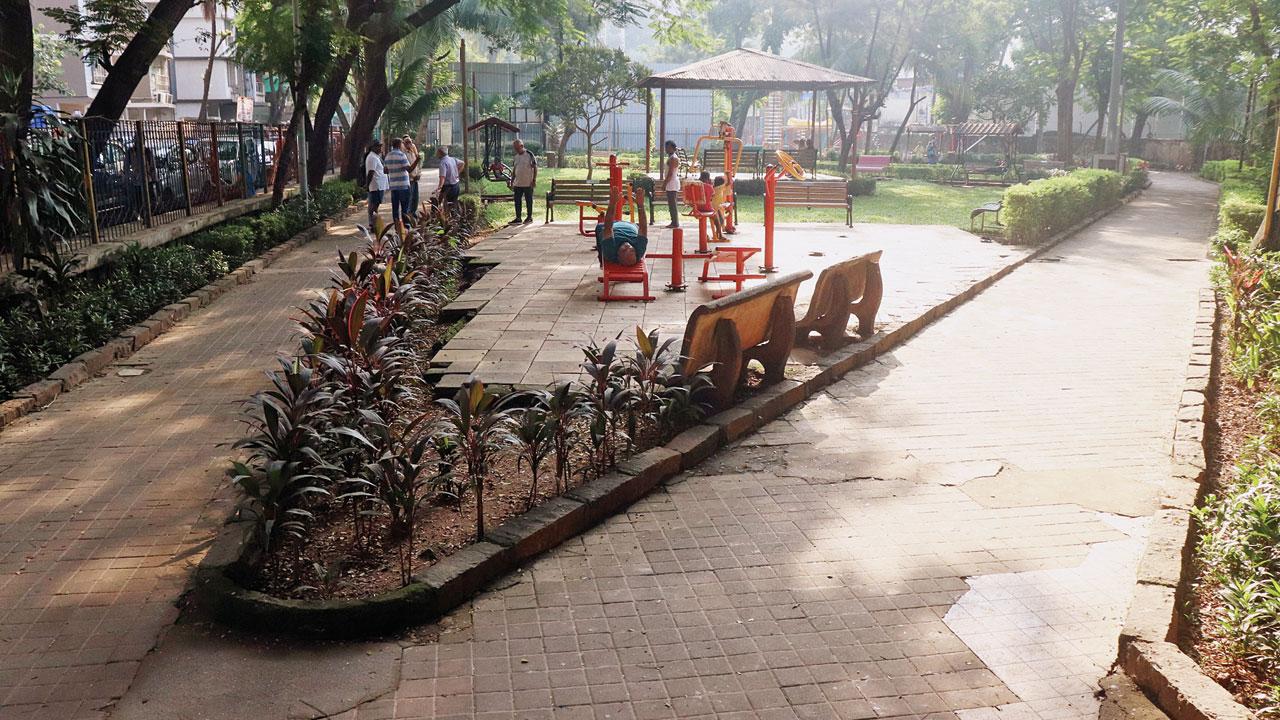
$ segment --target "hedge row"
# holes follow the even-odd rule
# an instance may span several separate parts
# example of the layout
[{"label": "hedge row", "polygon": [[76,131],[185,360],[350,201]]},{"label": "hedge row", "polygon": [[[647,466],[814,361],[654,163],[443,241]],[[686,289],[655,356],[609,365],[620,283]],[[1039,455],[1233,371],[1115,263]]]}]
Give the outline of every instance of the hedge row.
[{"label": "hedge row", "polygon": [[1116,172],[1106,170],[1080,169],[1065,175],[1037,180],[1008,188],[1003,195],[1006,235],[1011,241],[1022,243],[1037,243],[1069,227],[1091,214],[1109,208],[1119,202],[1125,191],[1126,179]]},{"label": "hedge row", "polygon": [[347,207],[357,190],[351,182],[329,182],[314,194],[310,209],[296,198],[271,211],[223,223],[166,245],[154,248],[131,247],[103,267],[69,277],[35,263],[35,270],[42,271],[21,290],[12,287],[0,292],[0,400],[8,398],[12,392],[43,377],[76,356],[106,343],[121,331],[153,314],[156,310],[177,301],[257,255]]}]

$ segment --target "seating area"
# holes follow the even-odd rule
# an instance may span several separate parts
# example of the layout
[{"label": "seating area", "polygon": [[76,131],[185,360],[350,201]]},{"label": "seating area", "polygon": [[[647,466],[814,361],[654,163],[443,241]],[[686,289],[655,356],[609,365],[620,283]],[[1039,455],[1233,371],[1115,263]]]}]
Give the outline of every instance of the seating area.
[{"label": "seating area", "polygon": [[874,333],[876,315],[881,305],[884,290],[880,267],[881,251],[877,250],[830,266],[821,272],[805,315],[795,324],[796,344],[811,344],[811,334],[819,335],[818,345],[829,348],[841,344],[848,339],[846,332],[851,315],[858,318],[858,335],[864,339]]},{"label": "seating area", "polygon": [[[736,170],[738,178],[747,177],[758,178],[763,174],[766,163],[764,159],[765,155],[764,149],[759,146],[748,146],[743,148]],[[723,172],[724,164],[724,149],[707,149],[702,152],[700,170],[705,170],[711,173],[713,177]]]},{"label": "seating area", "polygon": [[1001,226],[999,215],[1003,208],[1003,201],[995,201],[997,202],[986,203],[972,210],[970,214],[970,231],[974,231],[974,223],[976,219],[980,223],[979,232],[985,231],[985,221],[988,214],[994,215],[994,223],[997,227]]},{"label": "seating area", "polygon": [[892,159],[890,155],[863,155],[858,157],[855,167],[856,173],[862,175],[882,176],[886,175]]},{"label": "seating area", "polygon": [[745,380],[747,363],[756,359],[764,368],[764,384],[771,384],[782,379],[787,359],[794,344],[795,321],[793,309],[800,284],[813,276],[807,269],[786,275],[764,284],[714,300],[695,309],[688,318],[680,355],[685,358],[684,375],[710,367],[714,407],[719,408],[730,406],[739,387]]},{"label": "seating area", "polygon": [[853,227],[853,197],[848,191],[847,181],[839,180],[807,180],[803,181],[787,180],[778,182],[775,197],[775,205],[781,207],[830,208],[844,208],[846,212],[846,226]]}]

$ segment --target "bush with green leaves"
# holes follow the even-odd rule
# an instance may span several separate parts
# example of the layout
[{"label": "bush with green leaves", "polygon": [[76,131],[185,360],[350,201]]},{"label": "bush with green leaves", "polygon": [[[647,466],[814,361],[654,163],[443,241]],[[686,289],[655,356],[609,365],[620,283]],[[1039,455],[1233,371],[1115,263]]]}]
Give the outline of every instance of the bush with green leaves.
[{"label": "bush with green leaves", "polygon": [[43,377],[81,353],[103,345],[121,331],[227,273],[262,250],[274,246],[350,205],[355,186],[351,182],[330,182],[315,192],[311,210],[303,209],[300,199],[292,199],[277,209],[220,224],[173,243],[154,248],[130,247],[103,266],[78,274],[75,260],[52,251],[29,250],[21,284],[0,288],[0,399],[7,399],[12,392]]},{"label": "bush with green leaves", "polygon": [[1007,188],[1003,197],[1007,237],[1012,241],[1022,243],[1039,243],[1094,213],[1110,208],[1122,199],[1123,179],[1120,174],[1108,170],[1080,169],[1064,175],[1037,180]]}]

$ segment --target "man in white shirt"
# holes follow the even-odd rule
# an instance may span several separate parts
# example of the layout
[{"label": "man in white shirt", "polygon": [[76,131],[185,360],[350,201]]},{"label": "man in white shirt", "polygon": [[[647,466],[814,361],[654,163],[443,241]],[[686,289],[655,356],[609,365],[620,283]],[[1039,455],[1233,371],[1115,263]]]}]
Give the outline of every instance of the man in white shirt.
[{"label": "man in white shirt", "polygon": [[514,152],[512,185],[515,205],[515,217],[513,224],[521,223],[522,198],[524,201],[526,218],[522,221],[526,224],[532,223],[533,219],[532,209],[534,188],[536,184],[537,173],[538,169],[534,155],[526,150],[524,143],[520,139],[516,139],[513,143]]},{"label": "man in white shirt", "polygon": [[441,145],[436,152],[439,159],[439,183],[437,194],[442,205],[446,207],[450,204],[456,205],[460,192],[459,184],[460,178],[460,162],[449,155],[449,146]]},{"label": "man in white shirt", "polygon": [[365,158],[366,184],[368,191],[368,219],[370,230],[374,227],[378,209],[388,188],[389,182],[380,156],[383,149],[382,141],[374,141],[368,148]]}]

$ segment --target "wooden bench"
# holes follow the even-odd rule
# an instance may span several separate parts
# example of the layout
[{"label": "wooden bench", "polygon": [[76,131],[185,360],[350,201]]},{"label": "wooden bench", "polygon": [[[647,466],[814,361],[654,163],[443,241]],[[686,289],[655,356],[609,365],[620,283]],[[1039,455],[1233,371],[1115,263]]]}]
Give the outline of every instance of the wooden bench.
[{"label": "wooden bench", "polygon": [[1005,179],[1009,171],[1006,166],[996,165],[974,165],[964,164],[964,170],[965,184],[973,184],[975,180],[987,184],[998,184],[1002,185],[1011,184]]},{"label": "wooden bench", "polygon": [[546,207],[544,223],[555,221],[555,206],[560,205],[571,205],[579,208],[579,233],[585,235],[589,234],[585,229],[586,208],[592,208],[596,205],[608,205],[610,190],[608,183],[586,180],[570,180],[552,179],[550,188],[545,197]]},{"label": "wooden bench", "polygon": [[808,180],[802,181],[784,180],[777,183],[775,193],[775,207],[842,208],[846,210],[846,224],[852,227],[852,197],[849,193],[846,180]]},{"label": "wooden bench", "polygon": [[795,324],[796,344],[807,344],[810,340],[810,334],[816,332],[825,346],[834,347],[845,340],[850,315],[858,317],[858,333],[863,340],[874,333],[875,318],[882,300],[883,286],[879,263],[883,251],[876,251],[837,263],[823,270],[818,279],[806,315]]},{"label": "wooden bench", "polygon": [[[762,157],[763,149],[757,146],[744,147],[738,159],[738,164],[735,169],[735,175],[740,176],[747,172],[751,172],[753,177],[759,177],[764,171],[764,165]],[[724,149],[707,149],[702,152],[701,164],[698,170],[710,172],[713,178],[723,174],[724,164]]]},{"label": "wooden bench", "polygon": [[794,343],[795,331],[794,303],[800,284],[813,276],[811,271],[793,273],[697,307],[688,319],[682,343],[683,372],[687,376],[710,367],[710,378],[713,384],[712,403],[717,410],[730,405],[745,374],[747,363],[754,358],[765,367],[765,384],[782,380],[786,362]]},{"label": "wooden bench", "polygon": [[855,167],[855,173],[860,174],[865,173],[873,175],[885,175],[891,162],[891,156],[885,155],[863,155],[858,158]]},{"label": "wooden bench", "polygon": [[972,210],[970,214],[970,219],[971,223],[970,227],[971,233],[974,228],[974,220],[980,218],[980,230],[985,232],[985,218],[987,214],[994,214],[994,221],[996,226],[1000,226],[999,214],[1002,210],[1003,204],[1003,200],[984,204]]}]

